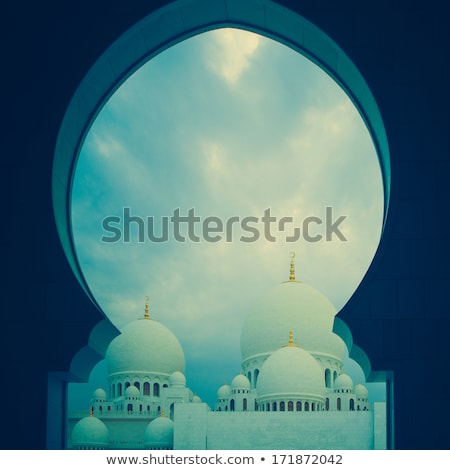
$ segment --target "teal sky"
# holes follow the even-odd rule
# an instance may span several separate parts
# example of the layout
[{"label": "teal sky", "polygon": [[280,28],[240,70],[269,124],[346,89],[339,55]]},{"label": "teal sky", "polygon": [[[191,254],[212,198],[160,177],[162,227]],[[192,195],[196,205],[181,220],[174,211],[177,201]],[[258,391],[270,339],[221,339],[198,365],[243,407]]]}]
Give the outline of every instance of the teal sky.
[{"label": "teal sky", "polygon": [[[168,49],[144,65],[123,84],[102,109],[88,133],[79,158],[72,192],[72,222],[77,254],[89,286],[102,309],[119,329],[143,315],[146,295],[150,297],[151,315],[174,332],[185,350],[188,386],[212,406],[217,388],[240,371],[240,331],[244,317],[266,290],[289,278],[289,252],[295,252],[297,278],[312,285],[327,295],[338,310],[342,308],[355,290],[371,262],[379,241],[383,214],[383,189],[377,157],[370,136],[357,110],[339,86],[317,66],[293,50],[267,38],[241,30],[221,29],[196,36]],[[201,219],[214,215],[225,221],[233,216],[261,218],[268,207],[276,218],[292,217],[294,221],[284,233],[273,229],[277,242],[261,239],[247,244],[238,238],[245,233],[236,226],[233,230],[233,241],[176,242],[171,236],[166,243],[139,242],[135,223],[129,242],[104,243],[102,221],[109,216],[122,217],[124,208],[130,208],[131,215],[155,220],[155,234],[161,234],[161,217],[171,216],[177,207],[184,216],[192,207]],[[339,227],[347,242],[337,238],[311,243],[302,238],[294,243],[284,240],[308,215],[325,219],[326,207],[332,207],[334,219],[346,217]],[[104,366],[99,364],[88,387],[90,393],[99,385]],[[312,235],[325,234],[324,225],[311,227]],[[362,374],[349,363],[348,370],[363,382]],[[72,401],[78,409],[83,404]]]}]

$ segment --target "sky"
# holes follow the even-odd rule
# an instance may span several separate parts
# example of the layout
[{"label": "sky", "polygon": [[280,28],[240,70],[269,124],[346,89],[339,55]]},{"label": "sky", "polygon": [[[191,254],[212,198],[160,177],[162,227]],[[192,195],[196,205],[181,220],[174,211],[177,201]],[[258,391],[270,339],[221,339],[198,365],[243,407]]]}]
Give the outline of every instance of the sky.
[{"label": "sky", "polygon": [[[145,297],[149,295],[151,316],[175,333],[185,351],[187,386],[213,407],[217,389],[240,372],[240,332],[245,316],[268,289],[288,279],[290,254],[295,251],[296,277],[318,289],[340,310],[358,287],[373,258],[379,242],[383,216],[383,189],[378,159],[370,136],[356,108],[341,88],[317,66],[297,52],[271,39],[238,29],[219,29],[187,39],[154,57],[128,78],[106,103],[92,125],[80,152],[72,189],[71,212],[74,241],[82,271],[98,304],[119,329],[144,314]],[[88,385],[71,385],[71,408],[90,407],[83,394],[90,396],[97,386],[106,386],[104,360],[95,367]],[[347,363],[355,381],[365,382],[362,373],[355,364]],[[172,222],[175,217],[191,217],[191,222]],[[163,238],[165,221],[168,235]]]}]

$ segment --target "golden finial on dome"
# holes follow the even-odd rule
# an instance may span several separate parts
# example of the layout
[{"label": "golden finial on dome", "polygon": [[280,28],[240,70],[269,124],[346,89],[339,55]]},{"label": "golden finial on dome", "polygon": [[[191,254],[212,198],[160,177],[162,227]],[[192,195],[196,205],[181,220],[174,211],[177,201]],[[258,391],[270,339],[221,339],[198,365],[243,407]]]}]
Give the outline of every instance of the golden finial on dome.
[{"label": "golden finial on dome", "polygon": [[89,408],[89,416],[92,417],[93,417],[94,413],[94,410],[92,406]]},{"label": "golden finial on dome", "polygon": [[145,319],[149,319],[149,296],[146,296],[145,299],[146,299],[145,308],[145,312],[144,317]]},{"label": "golden finial on dome", "polygon": [[295,252],[290,252],[290,259],[291,257],[290,266],[290,272],[289,281],[295,281],[295,268],[294,264]]},{"label": "golden finial on dome", "polygon": [[295,343],[294,344],[293,333],[292,329],[290,329],[289,332],[289,340],[287,344],[284,346],[289,347],[298,347],[300,346]]}]

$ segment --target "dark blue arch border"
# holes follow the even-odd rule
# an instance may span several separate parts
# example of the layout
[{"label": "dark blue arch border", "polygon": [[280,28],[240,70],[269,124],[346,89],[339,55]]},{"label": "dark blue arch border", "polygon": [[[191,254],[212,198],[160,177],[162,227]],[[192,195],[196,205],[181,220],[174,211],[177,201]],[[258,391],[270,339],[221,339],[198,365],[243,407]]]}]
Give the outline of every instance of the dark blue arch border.
[{"label": "dark blue arch border", "polygon": [[[78,87],[69,105],[62,122],[55,149],[52,180],[53,207],[57,229],[65,254],[78,281],[92,302],[101,311],[84,277],[78,261],[72,235],[71,218],[71,193],[74,171],[82,144],[95,118],[114,91],[140,66],[169,47],[199,33],[222,27],[236,27],[259,33],[282,43],[309,58],[333,78],[345,91],[359,111],[369,131],[378,155],[384,186],[384,226],[388,212],[390,193],[390,162],[388,142],[382,118],[374,97],[363,77],[350,59],[335,42],[322,31],[301,16],[271,0],[176,0],[147,16],[131,28],[114,42],[95,63]],[[346,342],[351,357],[361,365],[367,378],[385,380],[389,378],[387,373],[376,373],[371,370],[370,362],[363,350],[354,344],[349,329],[342,320],[336,319],[335,330]],[[72,368],[84,370],[70,371],[79,377],[86,377],[99,358],[98,354],[90,360],[81,360],[92,354],[82,349],[72,362]],[[107,321],[98,325],[99,334],[111,339],[114,335]],[[106,335],[100,334],[103,327]]]}]

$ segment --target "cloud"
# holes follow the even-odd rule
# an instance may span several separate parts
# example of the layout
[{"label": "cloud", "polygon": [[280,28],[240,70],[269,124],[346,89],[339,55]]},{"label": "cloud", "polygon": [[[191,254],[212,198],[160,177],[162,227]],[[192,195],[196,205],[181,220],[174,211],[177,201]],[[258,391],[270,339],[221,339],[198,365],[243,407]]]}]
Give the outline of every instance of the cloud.
[{"label": "cloud", "polygon": [[263,38],[256,34],[236,29],[227,28],[215,30],[211,32],[211,42],[209,46],[207,61],[209,67],[229,84],[233,85],[237,83],[241,75],[251,64],[251,59],[262,42]]}]

